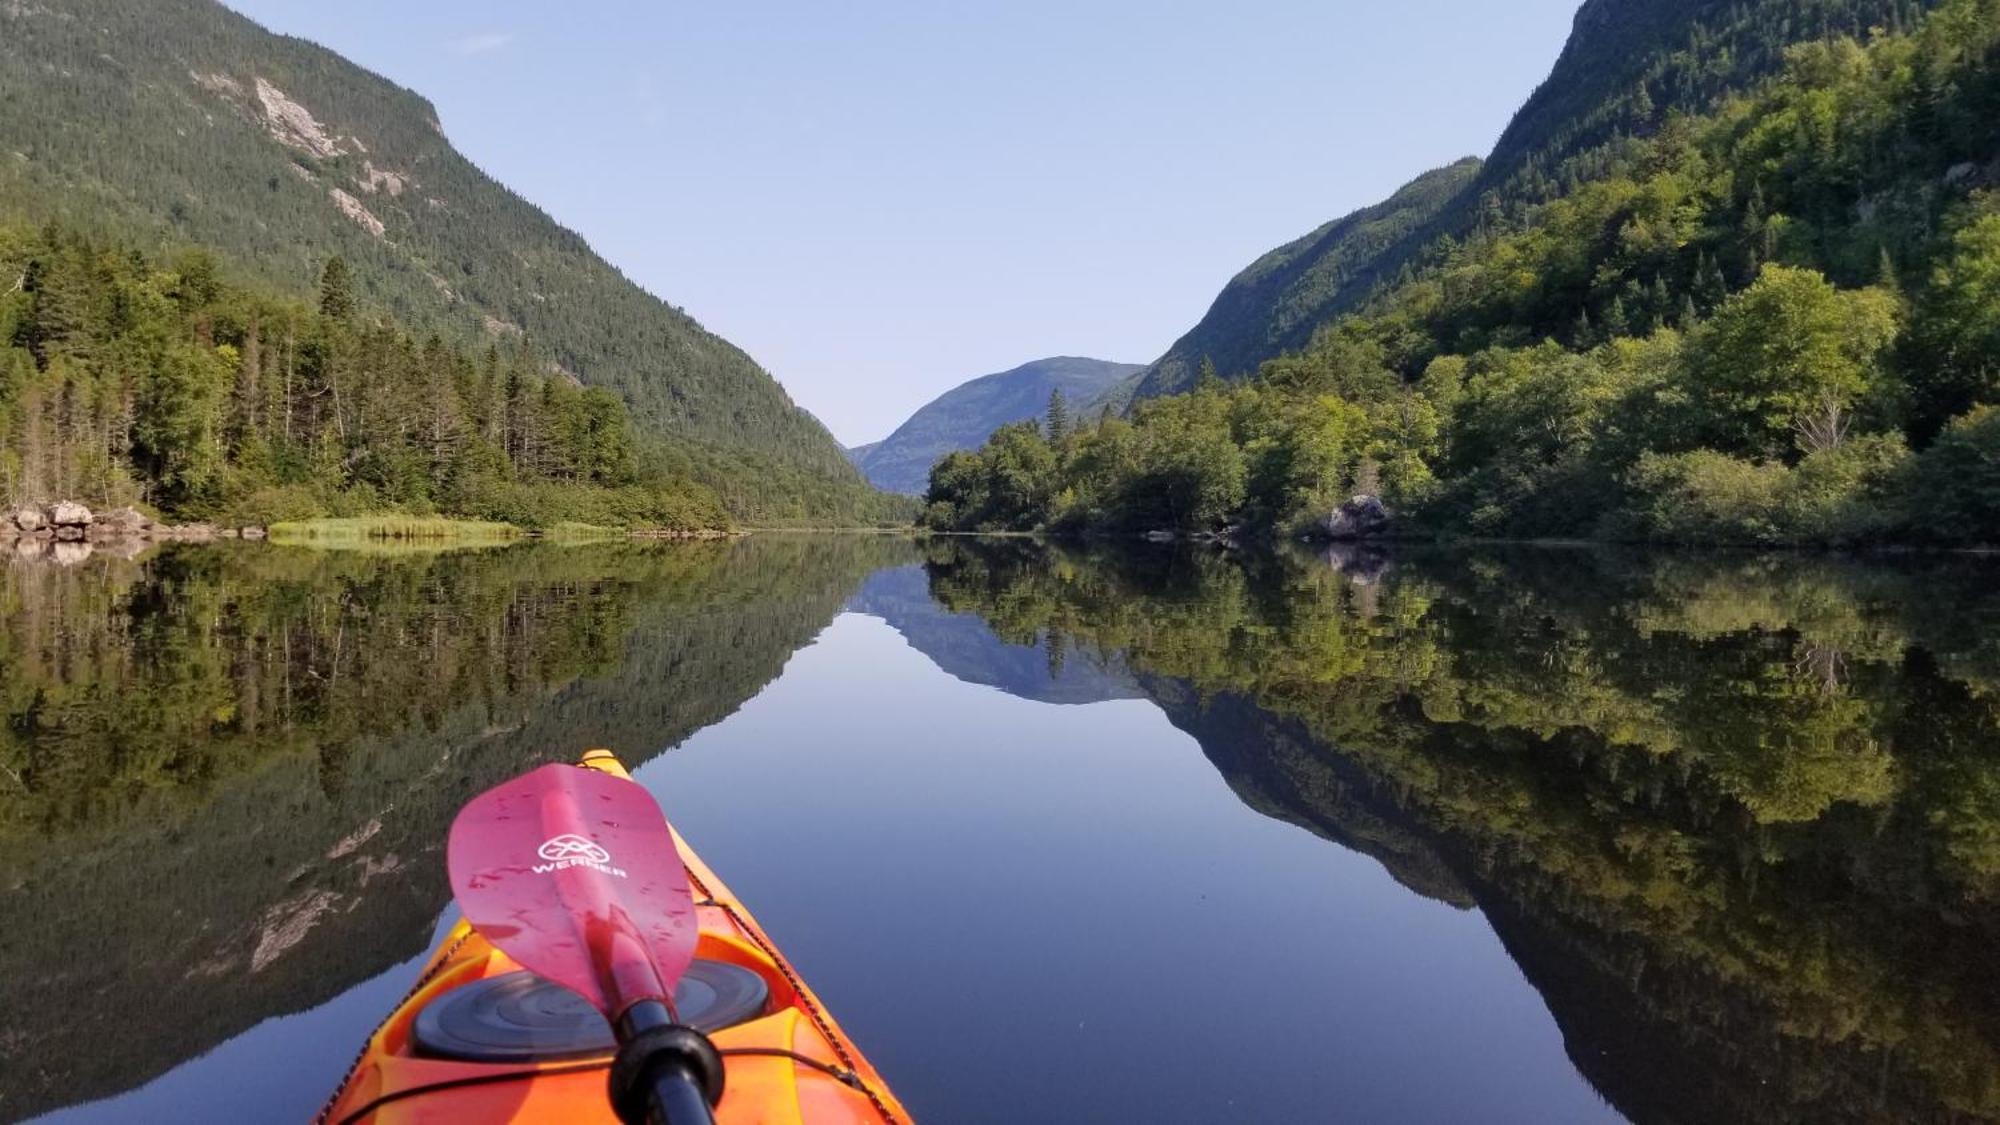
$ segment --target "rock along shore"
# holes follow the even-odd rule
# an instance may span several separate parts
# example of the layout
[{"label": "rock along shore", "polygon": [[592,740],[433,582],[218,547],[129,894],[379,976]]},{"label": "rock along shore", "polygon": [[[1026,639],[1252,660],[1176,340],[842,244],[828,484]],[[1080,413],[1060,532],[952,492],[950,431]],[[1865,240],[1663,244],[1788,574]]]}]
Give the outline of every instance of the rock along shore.
[{"label": "rock along shore", "polygon": [[33,558],[50,557],[59,562],[80,561],[95,549],[131,555],[151,542],[168,541],[205,542],[223,538],[263,539],[267,530],[258,526],[223,528],[207,523],[172,525],[159,522],[129,506],[96,513],[77,501],[61,500],[43,504],[23,504],[0,513],[0,546],[9,546],[16,557]]}]

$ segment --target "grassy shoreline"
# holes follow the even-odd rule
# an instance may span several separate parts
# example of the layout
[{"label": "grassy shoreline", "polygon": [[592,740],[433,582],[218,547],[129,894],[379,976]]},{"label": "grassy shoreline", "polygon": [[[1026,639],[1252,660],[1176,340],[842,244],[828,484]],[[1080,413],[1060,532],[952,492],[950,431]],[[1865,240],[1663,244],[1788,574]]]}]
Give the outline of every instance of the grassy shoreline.
[{"label": "grassy shoreline", "polygon": [[331,546],[383,542],[495,542],[528,537],[528,532],[514,525],[498,522],[398,515],[315,519],[274,523],[268,528],[270,541],[301,545]]},{"label": "grassy shoreline", "polygon": [[655,528],[623,528],[567,521],[536,529],[503,522],[442,517],[420,517],[393,513],[358,517],[332,517],[274,523],[269,528],[269,540],[277,544],[336,549],[399,547],[432,548],[493,545],[532,540],[568,543],[622,540],[717,539],[743,533],[721,529],[684,530]]}]

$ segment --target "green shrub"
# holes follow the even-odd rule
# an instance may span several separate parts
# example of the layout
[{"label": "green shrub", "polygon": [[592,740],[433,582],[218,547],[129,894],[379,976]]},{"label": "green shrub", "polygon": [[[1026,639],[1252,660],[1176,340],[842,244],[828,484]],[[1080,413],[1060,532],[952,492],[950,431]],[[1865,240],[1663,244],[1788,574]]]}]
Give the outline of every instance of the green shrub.
[{"label": "green shrub", "polygon": [[1782,465],[1757,465],[1709,449],[1679,454],[1644,453],[1628,475],[1630,498],[1617,531],[1624,537],[1676,542],[1764,543],[1779,540],[1778,512],[1789,475]]},{"label": "green shrub", "polygon": [[1916,533],[1927,538],[1989,544],[2000,543],[2000,407],[1980,406],[1952,420],[1917,461],[1911,506],[1917,517]]},{"label": "green shrub", "polygon": [[1838,447],[1809,454],[1787,474],[1776,514],[1780,533],[1788,542],[1846,544],[1881,539],[1896,530],[1904,521],[1902,506],[1908,491],[1909,450],[1899,435],[1877,434],[1850,439]]}]

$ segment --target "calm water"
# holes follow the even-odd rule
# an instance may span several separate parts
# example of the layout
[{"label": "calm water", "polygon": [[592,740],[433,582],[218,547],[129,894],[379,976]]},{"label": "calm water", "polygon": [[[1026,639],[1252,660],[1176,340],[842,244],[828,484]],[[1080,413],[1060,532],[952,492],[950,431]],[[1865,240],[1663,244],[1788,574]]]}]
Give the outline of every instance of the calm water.
[{"label": "calm water", "polygon": [[299,1121],[313,1114],[448,920],[441,840],[458,805],[498,779],[594,745],[615,747],[798,964],[924,1121],[1967,1121],[2000,1117],[2000,560],[1695,557],[1548,548],[1256,557],[845,537],[768,537],[721,545],[534,547],[437,555],[314,553],[246,544],[0,569],[0,1118],[60,1122]]}]

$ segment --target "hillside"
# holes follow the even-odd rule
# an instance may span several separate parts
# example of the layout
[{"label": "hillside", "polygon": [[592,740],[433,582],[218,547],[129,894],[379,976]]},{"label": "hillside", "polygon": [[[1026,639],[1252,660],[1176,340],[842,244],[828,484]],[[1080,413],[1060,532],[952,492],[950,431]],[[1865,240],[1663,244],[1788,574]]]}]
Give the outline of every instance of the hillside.
[{"label": "hillside", "polygon": [[977,448],[1001,425],[1041,416],[1058,389],[1073,407],[1084,407],[1114,385],[1142,370],[1140,366],[1078,357],[1057,357],[1031,362],[1011,370],[969,380],[922,407],[883,441],[851,451],[870,482],[887,491],[918,496],[925,490],[931,465],[949,452]]},{"label": "hillside", "polygon": [[1938,0],[1696,0],[1671,4],[1655,0],[1585,0],[1575,18],[1572,33],[1546,81],[1537,88],[1497,141],[1473,192],[1493,192],[1495,204],[1519,215],[1523,207],[1556,196],[1603,172],[1611,150],[1627,137],[1651,135],[1671,113],[1700,114],[1783,68],[1786,50],[1794,44],[1843,37],[1865,41],[1874,29],[1900,33],[1916,25]]},{"label": "hillside", "polygon": [[554,373],[616,391],[628,404],[642,438],[668,448],[667,457],[711,485],[744,517],[811,517],[868,504],[866,490],[830,435],[743,352],[624,277],[577,236],[487,176],[450,145],[429,102],[311,43],[272,34],[210,0],[38,0],[0,4],[0,219],[48,222],[170,249],[194,243],[212,248],[286,293],[309,295],[325,260],[344,257],[362,305],[464,341],[510,346],[529,339]]},{"label": "hillside", "polygon": [[1314,329],[1333,315],[1356,306],[1383,278],[1377,271],[1385,254],[1428,225],[1476,178],[1482,163],[1470,158],[1420,176],[1385,201],[1326,224],[1303,237],[1267,253],[1230,281],[1202,320],[1146,371],[1134,389],[1140,399],[1187,390],[1194,385],[1204,360],[1213,364],[1219,375],[1231,378],[1252,374],[1263,360],[1306,345]]},{"label": "hillside", "polygon": [[1465,161],[1423,176],[1383,203],[1332,223],[1260,259],[1226,286],[1209,313],[1134,384],[1134,398],[1146,398],[1188,389],[1206,356],[1225,380],[1247,378],[1264,361],[1306,346],[1316,329],[1360,308],[1384,283],[1408,278],[1411,268],[1442,259],[1457,241],[1500,223],[1524,221],[1531,209],[1603,174],[1624,144],[1654,132],[1673,114],[1703,114],[1780,69],[1790,45],[1843,35],[1864,39],[1873,27],[1895,32],[1914,26],[1936,0],[1697,0],[1688,4],[1650,0],[1586,0],[1551,74],[1522,105],[1484,162]]},{"label": "hillside", "polygon": [[[1376,493],[1421,533],[1753,544],[2000,543],[2000,118],[2000,0],[1947,0],[1903,31],[1801,42],[1785,52],[1782,70],[1700,115],[1674,115],[1650,135],[1614,138],[1548,202],[1491,208],[1463,237],[1442,242],[1354,311],[1319,327],[1306,349],[1265,363],[1251,380],[1138,402],[1130,416],[1052,440],[1020,430],[939,466],[925,519],[941,527],[1222,530],[1333,534],[1331,511],[1353,492]],[[1576,101],[1561,85],[1537,93],[1538,104]],[[1730,8],[1751,29],[1763,8]]]}]

